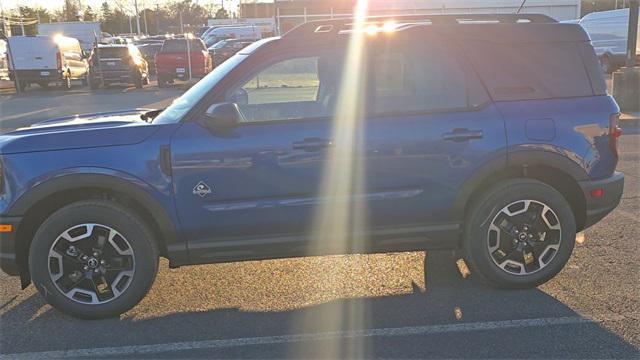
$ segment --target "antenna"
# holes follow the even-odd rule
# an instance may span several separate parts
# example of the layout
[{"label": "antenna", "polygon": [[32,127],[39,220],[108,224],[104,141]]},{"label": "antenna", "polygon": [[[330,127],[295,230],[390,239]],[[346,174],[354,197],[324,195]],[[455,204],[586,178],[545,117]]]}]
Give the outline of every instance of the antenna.
[{"label": "antenna", "polygon": [[515,14],[519,14],[525,4],[527,0],[523,0],[521,4],[517,10]]}]

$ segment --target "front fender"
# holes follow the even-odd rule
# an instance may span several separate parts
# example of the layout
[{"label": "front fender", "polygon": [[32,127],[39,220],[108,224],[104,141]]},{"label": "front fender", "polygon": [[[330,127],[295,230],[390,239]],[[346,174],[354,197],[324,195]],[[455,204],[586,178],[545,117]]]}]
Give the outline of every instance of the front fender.
[{"label": "front fender", "polygon": [[[6,216],[22,216],[28,214],[29,210],[37,208],[38,204],[54,194],[82,188],[93,188],[102,189],[124,195],[138,203],[147,210],[155,222],[155,226],[160,237],[160,245],[162,252],[167,255],[172,263],[183,264],[188,259],[186,244],[178,241],[177,222],[171,197],[140,179],[129,174],[110,169],[92,168],[81,168],[65,169],[40,181],[21,196],[7,208]],[[16,245],[16,258],[21,277],[28,278],[28,269],[23,258],[28,254],[28,242],[20,237],[23,232],[30,229],[23,229],[19,226],[16,231],[19,236]]]}]

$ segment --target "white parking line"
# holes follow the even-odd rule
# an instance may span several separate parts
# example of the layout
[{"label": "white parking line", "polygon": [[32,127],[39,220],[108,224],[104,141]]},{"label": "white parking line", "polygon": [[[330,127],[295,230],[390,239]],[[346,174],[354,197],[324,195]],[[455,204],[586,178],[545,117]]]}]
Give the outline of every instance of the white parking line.
[{"label": "white parking line", "polygon": [[37,110],[30,112],[17,114],[9,116],[2,116],[2,111],[0,107],[0,120],[4,121],[18,118],[23,117],[34,115],[49,111],[54,109],[55,108],[48,107],[48,108]]},{"label": "white parking line", "polygon": [[596,320],[576,316],[574,317],[544,318],[467,323],[410,327],[367,329],[288,335],[242,338],[218,340],[209,340],[146,345],[138,345],[115,347],[94,348],[54,351],[22,353],[0,355],[0,359],[42,359],[74,357],[112,357],[128,355],[148,354],[194,350],[213,349],[259,345],[269,345],[343,338],[359,338],[422,335],[508,329],[589,323],[600,322]]}]

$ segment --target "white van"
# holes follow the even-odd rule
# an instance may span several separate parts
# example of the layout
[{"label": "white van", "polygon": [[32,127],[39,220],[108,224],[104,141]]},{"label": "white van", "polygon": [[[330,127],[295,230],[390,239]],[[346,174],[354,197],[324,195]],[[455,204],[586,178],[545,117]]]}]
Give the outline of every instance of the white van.
[{"label": "white van", "polygon": [[66,89],[71,89],[71,80],[80,79],[86,86],[88,69],[88,64],[77,39],[61,36],[16,36],[8,38],[9,66],[10,75],[18,91],[23,91],[31,84],[35,83],[45,88],[51,83],[56,83]]},{"label": "white van", "polygon": [[255,41],[262,38],[261,28],[258,26],[225,26],[213,29],[214,30],[209,31],[204,40],[207,49],[208,48],[221,40],[232,39]]},{"label": "white van", "polygon": [[[579,23],[589,35],[594,49],[600,60],[604,72],[609,74],[625,64],[628,35],[629,8],[616,10],[591,13],[582,18]],[[640,55],[640,38],[639,36],[636,51]]]}]

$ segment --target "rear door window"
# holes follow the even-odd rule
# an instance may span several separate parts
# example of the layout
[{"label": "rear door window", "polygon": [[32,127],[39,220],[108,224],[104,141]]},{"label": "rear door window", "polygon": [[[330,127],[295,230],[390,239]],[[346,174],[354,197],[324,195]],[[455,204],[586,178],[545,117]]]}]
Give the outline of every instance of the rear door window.
[{"label": "rear door window", "polygon": [[402,41],[391,44],[377,44],[370,53],[369,59],[372,69],[372,92],[368,109],[375,114],[390,114],[402,112],[419,112],[446,111],[476,107],[484,103],[487,99],[486,94],[480,83],[473,73],[464,65],[456,54],[443,43],[437,40],[424,40],[420,42]]}]

